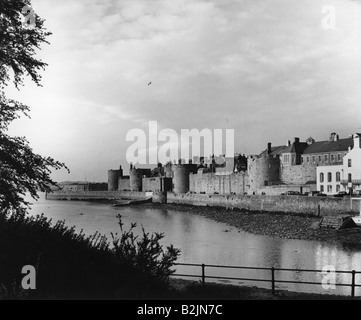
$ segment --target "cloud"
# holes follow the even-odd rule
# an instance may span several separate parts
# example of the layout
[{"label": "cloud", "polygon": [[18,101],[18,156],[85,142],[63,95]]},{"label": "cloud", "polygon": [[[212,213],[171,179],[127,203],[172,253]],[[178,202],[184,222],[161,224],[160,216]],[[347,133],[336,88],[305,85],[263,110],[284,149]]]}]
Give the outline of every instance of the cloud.
[{"label": "cloud", "polygon": [[[361,119],[358,112],[360,99],[361,7],[356,1],[326,0],[271,0],[214,1],[208,0],[177,0],[171,1],[155,0],[113,1],[91,0],[33,0],[35,10],[47,20],[47,26],[53,33],[50,46],[45,46],[40,55],[49,65],[44,77],[42,91],[25,90],[18,98],[36,104],[35,112],[48,118],[27,123],[27,134],[36,137],[35,128],[48,128],[63,123],[64,137],[50,130],[49,139],[71,147],[56,152],[62,156],[79,148],[69,136],[83,134],[94,127],[90,134],[92,142],[89,146],[84,136],[79,139],[85,146],[83,162],[90,166],[91,161],[85,156],[98,148],[105,151],[103,165],[114,166],[110,160],[123,157],[122,150],[126,150],[125,136],[127,131],[135,127],[147,128],[149,120],[156,120],[161,128],[183,129],[234,128],[236,132],[236,151],[256,153],[270,140],[276,144],[296,136],[306,138],[311,135],[320,140],[331,131],[340,130],[340,135],[350,133]],[[332,4],[336,10],[336,30],[322,29],[322,7]],[[38,138],[36,143],[44,150],[54,150]],[[44,111],[50,104],[53,115]],[[97,171],[100,180],[102,168]],[[115,153],[112,145],[117,144]]]}]

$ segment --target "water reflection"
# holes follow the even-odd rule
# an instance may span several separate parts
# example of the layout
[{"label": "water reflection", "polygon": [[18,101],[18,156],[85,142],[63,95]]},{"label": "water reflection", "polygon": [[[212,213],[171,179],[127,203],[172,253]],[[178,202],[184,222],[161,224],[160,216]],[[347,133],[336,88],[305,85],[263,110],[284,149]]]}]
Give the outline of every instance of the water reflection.
[{"label": "water reflection", "polygon": [[[75,225],[77,230],[83,229],[87,235],[98,231],[110,237],[110,232],[119,232],[116,215],[121,213],[125,228],[129,228],[132,222],[137,222],[139,226],[143,225],[147,232],[162,232],[166,236],[163,240],[164,245],[172,244],[181,249],[180,262],[189,263],[199,263],[223,265],[286,268],[322,270],[326,266],[332,265],[338,270],[361,270],[361,253],[360,246],[324,243],[313,241],[289,240],[249,234],[228,226],[194,214],[161,209],[147,209],[140,207],[122,207],[116,208],[103,204],[84,202],[56,201],[47,201],[42,197],[32,208],[32,214],[43,213],[54,220],[65,220],[67,225],[71,226]],[[259,279],[271,279],[270,271],[251,270],[223,270],[212,268],[207,268],[206,273],[213,276],[244,277]],[[321,282],[323,278],[323,274],[279,272],[275,274],[278,280],[314,281]],[[325,293],[321,286],[307,286],[299,284],[279,284],[278,288],[298,291]],[[200,268],[190,268],[179,266],[178,272],[190,274],[201,274]],[[347,287],[340,287],[326,292],[337,294],[350,294],[351,289]],[[339,274],[336,279],[341,282],[350,283],[351,277],[347,274]],[[270,283],[254,282],[243,282],[244,284],[270,288]],[[361,283],[361,275],[355,278]],[[141,234],[141,228],[137,228],[137,233]],[[357,289],[356,294],[361,294]]]}]

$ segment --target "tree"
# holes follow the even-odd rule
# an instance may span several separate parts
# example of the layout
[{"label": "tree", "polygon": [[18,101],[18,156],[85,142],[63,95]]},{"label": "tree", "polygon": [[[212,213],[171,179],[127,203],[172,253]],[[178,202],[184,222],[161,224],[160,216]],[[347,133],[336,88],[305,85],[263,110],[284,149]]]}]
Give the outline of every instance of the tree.
[{"label": "tree", "polygon": [[46,39],[52,34],[44,28],[44,21],[31,10],[31,0],[1,0],[0,13],[0,213],[5,214],[16,211],[24,213],[29,204],[24,197],[28,191],[34,199],[38,198],[37,191],[49,192],[51,187],[58,185],[50,177],[52,169],[56,170],[64,168],[69,171],[65,165],[49,157],[43,157],[34,153],[25,137],[12,137],[7,134],[9,124],[22,115],[29,117],[30,108],[17,101],[7,98],[3,90],[12,77],[15,86],[19,89],[25,77],[29,76],[40,87],[41,78],[40,71],[45,69],[47,64],[35,58],[36,52],[43,43],[48,43]]}]

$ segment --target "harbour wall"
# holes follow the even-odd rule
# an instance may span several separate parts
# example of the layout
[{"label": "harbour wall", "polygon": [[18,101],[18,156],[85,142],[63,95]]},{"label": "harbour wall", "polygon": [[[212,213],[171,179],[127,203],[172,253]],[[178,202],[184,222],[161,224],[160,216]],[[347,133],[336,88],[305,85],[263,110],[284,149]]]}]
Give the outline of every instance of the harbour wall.
[{"label": "harbour wall", "polygon": [[147,198],[147,193],[143,192],[127,191],[118,192],[120,191],[78,191],[74,192],[60,191],[54,191],[54,192],[46,194],[46,200],[71,200],[86,201],[109,200],[133,199],[143,199]]},{"label": "harbour wall", "polygon": [[256,195],[249,196],[245,195],[239,196],[210,195],[202,194],[180,194],[168,193],[167,203],[201,206],[217,206],[221,207],[242,209],[256,211],[281,212],[287,213],[308,214],[334,215],[349,213],[351,212],[356,214],[360,212],[360,201],[353,201],[351,210],[351,202],[349,198],[330,198],[318,197],[296,196],[278,196]]},{"label": "harbour wall", "polygon": [[[172,204],[203,206],[217,206],[221,207],[242,209],[256,211],[281,212],[287,213],[308,214],[335,215],[353,212],[351,213],[358,214],[360,211],[360,201],[352,201],[348,198],[336,198],[297,196],[292,196],[250,195],[218,195],[196,194],[176,194],[168,191],[167,198],[167,203]],[[153,193],[125,191],[92,191],[72,192],[57,191],[47,194],[47,200],[84,200],[82,201],[133,199],[145,199],[151,197]]]}]

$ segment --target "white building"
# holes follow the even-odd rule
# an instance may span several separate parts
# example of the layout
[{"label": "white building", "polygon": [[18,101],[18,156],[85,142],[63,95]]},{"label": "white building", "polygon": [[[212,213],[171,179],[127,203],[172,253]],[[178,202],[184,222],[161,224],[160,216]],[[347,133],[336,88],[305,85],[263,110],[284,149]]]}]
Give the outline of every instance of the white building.
[{"label": "white building", "polygon": [[357,190],[361,190],[361,146],[360,144],[361,136],[360,132],[353,135],[354,144],[354,148],[349,147],[349,151],[343,158],[343,165],[337,165],[317,166],[317,190],[329,195],[335,194],[341,191],[349,192],[350,189]]}]

